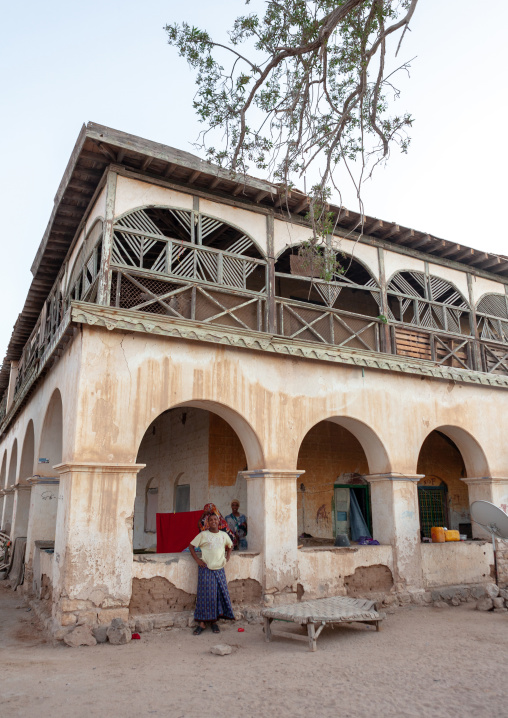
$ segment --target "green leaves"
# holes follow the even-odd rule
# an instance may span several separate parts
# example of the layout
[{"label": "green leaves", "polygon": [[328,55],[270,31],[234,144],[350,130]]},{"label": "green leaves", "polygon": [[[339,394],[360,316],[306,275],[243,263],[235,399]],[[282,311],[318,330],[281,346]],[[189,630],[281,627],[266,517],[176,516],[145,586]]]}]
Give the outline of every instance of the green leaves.
[{"label": "green leaves", "polygon": [[[410,140],[407,133],[414,119],[407,113],[392,114],[390,109],[400,94],[393,84],[394,73],[385,73],[386,39],[392,34],[405,32],[418,0],[268,0],[264,14],[251,13],[237,18],[229,34],[229,45],[213,41],[207,32],[185,22],[166,26],[168,43],[176,48],[196,72],[197,91],[193,106],[206,127],[199,139],[209,159],[237,172],[246,172],[255,167],[282,183],[286,190],[313,165],[319,170],[320,182],[312,191],[308,220],[313,230],[310,242],[313,248],[333,233],[335,220],[326,209],[337,166],[346,161],[360,163],[362,179],[368,167],[387,159],[392,145],[406,153]],[[219,147],[209,146],[208,139],[215,130],[220,130]],[[229,52],[231,61],[227,66],[218,62]],[[410,64],[403,62],[400,69],[407,70]]]}]

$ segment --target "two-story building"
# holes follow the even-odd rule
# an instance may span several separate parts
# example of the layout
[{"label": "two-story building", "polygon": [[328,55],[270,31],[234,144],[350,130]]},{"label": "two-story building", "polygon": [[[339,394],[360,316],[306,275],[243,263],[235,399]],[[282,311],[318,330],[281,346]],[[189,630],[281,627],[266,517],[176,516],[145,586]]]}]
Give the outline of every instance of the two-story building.
[{"label": "two-story building", "polygon": [[[417,597],[433,586],[492,581],[493,548],[470,519],[469,504],[480,497],[505,508],[508,503],[508,465],[506,401],[508,386],[508,259],[367,216],[361,235],[358,214],[331,207],[338,219],[334,237],[343,269],[327,281],[315,277],[298,255],[298,246],[309,238],[306,196],[251,177],[234,175],[187,153],[91,123],[82,129],[55,198],[52,215],[32,266],[33,280],[0,371],[0,527],[14,539],[27,536],[25,590],[50,599],[56,636],[79,622],[108,623],[113,617],[193,607],[197,570],[188,554],[156,555],[155,513],[196,510],[211,500],[225,514],[236,497],[248,519],[248,550],[235,552],[227,570],[234,600],[267,604],[347,593],[391,592]],[[352,533],[352,518],[360,516],[379,545],[334,546],[335,535]],[[421,543],[434,524],[458,529],[468,540],[453,544]]]}]

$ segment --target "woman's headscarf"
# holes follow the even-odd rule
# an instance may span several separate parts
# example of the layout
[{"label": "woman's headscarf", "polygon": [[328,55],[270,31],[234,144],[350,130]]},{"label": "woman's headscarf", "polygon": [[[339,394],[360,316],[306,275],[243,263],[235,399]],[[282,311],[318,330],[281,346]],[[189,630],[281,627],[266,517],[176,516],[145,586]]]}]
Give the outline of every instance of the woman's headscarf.
[{"label": "woman's headscarf", "polygon": [[213,503],[208,503],[204,505],[203,513],[198,523],[200,532],[209,529],[209,516],[213,514],[219,518],[219,530],[225,531],[236,546],[237,541],[236,535],[232,532],[224,518],[217,508]]}]

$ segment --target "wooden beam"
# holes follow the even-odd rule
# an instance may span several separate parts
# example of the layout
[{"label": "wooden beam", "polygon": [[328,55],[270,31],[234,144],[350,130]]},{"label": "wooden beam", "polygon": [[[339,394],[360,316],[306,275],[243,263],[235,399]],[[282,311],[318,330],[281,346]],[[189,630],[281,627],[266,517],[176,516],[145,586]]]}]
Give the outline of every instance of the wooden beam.
[{"label": "wooden beam", "polygon": [[103,171],[102,169],[89,168],[77,166],[73,173],[73,177],[77,176],[78,177],[92,178],[93,180],[98,181],[102,177]]},{"label": "wooden beam", "polygon": [[110,161],[115,162],[116,162],[116,157],[114,153],[107,147],[101,142],[96,142],[96,144],[99,149]]},{"label": "wooden beam", "polygon": [[202,173],[200,170],[195,170],[187,181],[188,184],[193,184],[196,180]]},{"label": "wooden beam", "polygon": [[298,214],[305,209],[309,207],[310,202],[309,197],[305,196],[292,210],[292,213],[297,214]]},{"label": "wooden beam", "polygon": [[407,229],[409,230],[402,231],[398,237],[398,238],[401,242],[405,242],[414,238],[415,238],[415,231],[412,229]]},{"label": "wooden beam", "polygon": [[141,166],[141,171],[146,171],[149,166],[152,162],[154,158],[152,157],[146,157]]},{"label": "wooden beam", "polygon": [[382,220],[375,220],[374,223],[366,228],[366,233],[371,234],[379,230],[383,230],[384,224]]},{"label": "wooden beam", "polygon": [[444,251],[440,252],[440,257],[447,257],[447,256],[455,254],[461,250],[461,245],[457,244],[448,245],[450,244],[446,242],[445,243],[446,247]]},{"label": "wooden beam", "polygon": [[379,236],[383,239],[394,236],[395,235],[399,235],[400,233],[400,226],[397,224],[393,223],[391,224],[386,226],[386,230],[385,228],[382,232],[379,232]]},{"label": "wooden beam", "polygon": [[258,203],[267,196],[267,195],[271,193],[268,191],[264,191],[262,190],[257,193],[254,199],[256,203]]},{"label": "wooden beam", "polygon": [[454,258],[455,261],[460,261],[461,263],[464,259],[473,257],[474,255],[474,250],[470,248],[465,248],[457,254]]},{"label": "wooden beam", "polygon": [[104,158],[101,154],[93,152],[86,150],[81,150],[79,157],[81,159],[89,160],[93,161],[98,162],[103,165],[108,164],[108,161],[104,159]]},{"label": "wooden beam", "polygon": [[288,191],[287,194],[283,192],[279,194],[278,198],[275,200],[274,204],[274,208],[277,208],[284,204],[287,208],[287,202],[291,197],[291,191]]},{"label": "wooden beam", "polygon": [[241,184],[237,184],[237,185],[235,188],[232,193],[232,196],[236,196],[240,194],[240,193],[244,193],[245,187],[245,185]]},{"label": "wooden beam", "polygon": [[498,256],[494,256],[487,254],[485,254],[486,259],[483,260],[477,263],[475,261],[475,266],[479,266],[483,269],[496,266],[501,264],[501,258]]},{"label": "wooden beam", "polygon": [[76,189],[81,189],[91,191],[95,189],[96,184],[91,182],[85,182],[85,181],[72,178],[69,182],[67,186],[72,187]]},{"label": "wooden beam", "polygon": [[169,162],[167,167],[164,173],[164,177],[168,177],[173,173],[177,166],[173,163]]},{"label": "wooden beam", "polygon": [[219,177],[215,177],[212,181],[209,186],[210,191],[211,190],[215,189],[219,185],[222,180],[223,179]]},{"label": "wooden beam", "polygon": [[117,153],[116,158],[116,162],[119,164],[121,164],[123,160],[125,155],[125,151],[124,149],[120,149]]}]

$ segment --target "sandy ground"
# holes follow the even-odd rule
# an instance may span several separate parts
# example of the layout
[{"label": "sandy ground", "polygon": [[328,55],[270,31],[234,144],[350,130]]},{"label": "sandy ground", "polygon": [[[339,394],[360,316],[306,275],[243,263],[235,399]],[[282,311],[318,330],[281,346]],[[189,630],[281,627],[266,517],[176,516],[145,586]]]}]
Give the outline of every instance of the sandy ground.
[{"label": "sandy ground", "polygon": [[[508,716],[508,614],[476,612],[472,603],[446,609],[405,607],[386,617],[381,633],[360,624],[322,631],[316,654],[308,652],[306,644],[281,638],[265,644],[261,626],[242,623],[246,632],[238,633],[238,624],[224,626],[220,638],[209,631],[195,638],[189,629],[174,629],[146,634],[125,646],[100,645],[72,649],[46,640],[32,612],[27,611],[18,595],[0,583],[0,715],[11,717],[91,718],[98,715],[122,718],[153,716],[196,718],[209,714],[245,718],[268,716],[318,718],[361,718],[396,717],[441,718]],[[211,654],[209,649],[220,641],[235,647],[232,655],[221,657]]]}]

